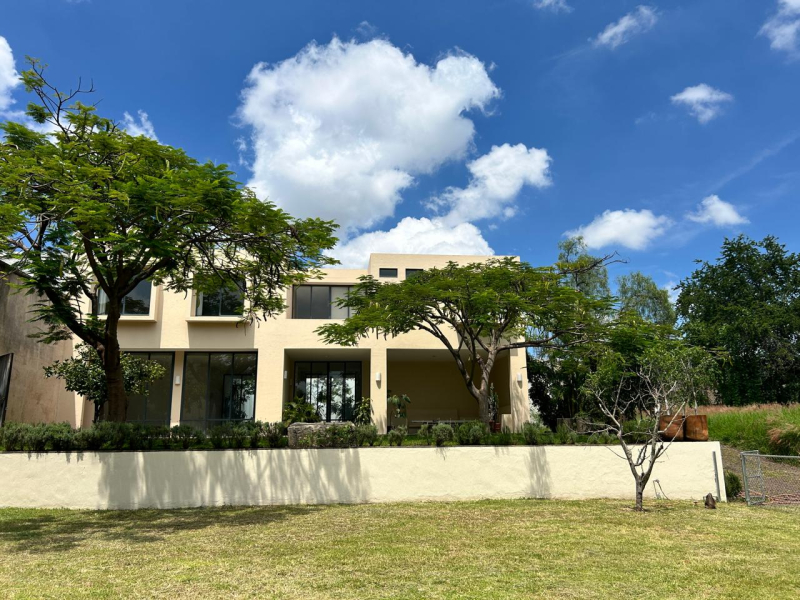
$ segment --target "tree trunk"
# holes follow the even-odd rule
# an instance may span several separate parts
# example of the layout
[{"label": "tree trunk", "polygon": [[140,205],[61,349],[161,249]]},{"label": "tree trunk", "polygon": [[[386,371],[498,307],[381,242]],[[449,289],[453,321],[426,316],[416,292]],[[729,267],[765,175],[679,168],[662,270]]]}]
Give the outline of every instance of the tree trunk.
[{"label": "tree trunk", "polygon": [[643,494],[644,490],[642,485],[637,482],[636,489],[636,503],[634,509],[636,511],[643,511]]},{"label": "tree trunk", "polygon": [[102,353],[103,365],[106,378],[107,400],[108,407],[107,416],[108,421],[121,422],[126,421],[128,400],[124,385],[124,376],[121,361],[121,353],[118,338],[119,307],[109,305],[106,327],[104,347]]}]

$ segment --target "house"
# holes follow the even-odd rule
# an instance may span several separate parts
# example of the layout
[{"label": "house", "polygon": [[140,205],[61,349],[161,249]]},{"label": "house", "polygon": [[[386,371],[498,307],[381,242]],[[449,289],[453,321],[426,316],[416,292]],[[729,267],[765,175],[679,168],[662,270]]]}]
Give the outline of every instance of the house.
[{"label": "house", "polygon": [[[470,395],[451,355],[439,341],[426,332],[416,331],[394,338],[371,337],[350,348],[325,345],[314,330],[330,320],[347,318],[347,309],[338,308],[335,303],[363,275],[370,274],[385,282],[400,281],[420,270],[444,266],[451,260],[462,264],[487,260],[482,256],[371,254],[367,270],[327,269],[322,277],[287,291],[287,309],[283,314],[248,325],[241,320],[242,300],[234,293],[188,294],[171,292],[144,282],[125,299],[118,334],[122,349],[164,364],[167,375],[151,385],[149,395],[129,397],[128,420],[169,426],[184,423],[204,428],[228,420],[253,419],[270,422],[281,420],[284,405],[296,397],[313,403],[324,420],[350,420],[356,403],[363,397],[371,397],[375,424],[382,433],[393,423],[387,404],[389,394],[406,394],[412,399],[406,414],[411,428],[425,420],[465,420],[478,418],[477,401]],[[525,350],[514,350],[500,357],[492,375],[503,425],[516,430],[529,418]],[[83,426],[91,424],[93,408],[80,400]]]},{"label": "house", "polygon": [[72,356],[74,346],[70,340],[53,344],[41,344],[30,337],[42,328],[31,322],[31,311],[42,299],[14,288],[21,282],[13,266],[0,260],[0,425],[5,421],[26,422],[68,422],[75,427],[81,423],[83,403],[71,393],[65,390],[62,381],[44,378],[43,367]]}]

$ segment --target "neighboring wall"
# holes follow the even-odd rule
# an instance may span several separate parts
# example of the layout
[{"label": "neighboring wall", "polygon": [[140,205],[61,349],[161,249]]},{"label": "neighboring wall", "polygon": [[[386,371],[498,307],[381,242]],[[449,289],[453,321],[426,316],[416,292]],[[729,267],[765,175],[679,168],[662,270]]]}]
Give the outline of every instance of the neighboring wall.
[{"label": "neighboring wall", "polygon": [[[0,453],[0,480],[14,485],[0,485],[0,507],[59,507],[97,509],[166,508],[226,505],[313,504],[517,498],[618,498],[634,501],[634,482],[626,461],[615,454],[619,447],[597,446],[497,446],[436,448],[418,447],[299,450],[284,449],[152,452],[50,453],[42,454]],[[701,499],[709,492],[725,500],[724,482],[715,480],[715,471],[723,477],[719,442],[673,443],[656,466],[652,478],[670,499]],[[653,497],[653,483],[647,485],[646,496]]]},{"label": "neighboring wall", "polygon": [[67,392],[61,380],[45,379],[42,367],[72,356],[73,347],[72,342],[62,342],[55,344],[42,344],[27,336],[40,330],[39,326],[29,322],[33,305],[40,301],[38,297],[17,291],[9,285],[19,283],[19,278],[0,262],[0,354],[14,353],[9,392],[9,401],[6,413],[6,421],[29,422],[68,422],[74,426],[80,423],[81,404],[73,393]]}]

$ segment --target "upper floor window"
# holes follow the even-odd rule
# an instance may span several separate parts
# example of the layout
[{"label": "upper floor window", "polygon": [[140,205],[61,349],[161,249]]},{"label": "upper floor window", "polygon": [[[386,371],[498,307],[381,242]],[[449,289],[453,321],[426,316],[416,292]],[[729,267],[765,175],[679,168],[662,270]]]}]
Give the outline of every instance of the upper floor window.
[{"label": "upper floor window", "polygon": [[[122,300],[120,314],[124,316],[144,316],[149,315],[150,311],[152,285],[150,281],[142,281],[127,295]],[[102,289],[98,289],[98,315],[108,315],[108,297]]]},{"label": "upper floor window", "polygon": [[405,275],[406,279],[419,273],[423,272],[423,269],[417,268],[407,268],[405,271]]},{"label": "upper floor window", "polygon": [[242,316],[244,307],[243,296],[241,289],[222,288],[212,293],[198,292],[196,296],[195,316]]},{"label": "upper floor window", "polygon": [[345,298],[352,287],[348,286],[302,285],[294,287],[293,318],[300,319],[344,319],[350,316],[350,308],[341,308],[336,305],[337,300]]},{"label": "upper floor window", "polygon": [[379,268],[379,276],[389,278],[398,278],[398,268]]}]

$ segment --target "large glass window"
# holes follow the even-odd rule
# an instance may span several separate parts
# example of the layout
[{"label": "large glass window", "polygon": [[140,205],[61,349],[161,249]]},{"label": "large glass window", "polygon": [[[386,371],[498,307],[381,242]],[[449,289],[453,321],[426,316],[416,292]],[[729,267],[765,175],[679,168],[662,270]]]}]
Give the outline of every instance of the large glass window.
[{"label": "large glass window", "polygon": [[294,287],[293,318],[300,319],[344,319],[350,316],[350,308],[341,308],[336,305],[337,300],[345,297],[352,290],[350,286],[303,285]]},{"label": "large glass window", "polygon": [[315,407],[320,418],[326,421],[352,421],[354,408],[361,397],[361,363],[352,361],[344,362],[321,362],[297,361],[295,365],[294,390],[294,398],[309,402]]},{"label": "large glass window", "polygon": [[254,417],[257,353],[242,353],[202,352],[200,353],[187,353],[185,359],[181,422],[204,428],[226,421],[252,420]]},{"label": "large glass window", "polygon": [[242,316],[244,307],[243,300],[243,294],[240,288],[234,289],[223,288],[212,293],[198,292],[196,296],[195,316]]},{"label": "large glass window", "polygon": [[379,277],[388,278],[398,278],[398,268],[379,268]]},{"label": "large glass window", "polygon": [[[123,298],[121,309],[121,315],[140,316],[145,315],[149,316],[152,284],[148,281],[143,281],[136,286],[133,291]],[[108,298],[106,294],[102,289],[98,289],[98,315],[104,315],[108,314]]]},{"label": "large glass window", "polygon": [[169,425],[171,409],[174,353],[168,352],[132,352],[131,355],[159,363],[165,368],[165,375],[149,385],[149,391],[147,395],[129,394],[126,420],[130,422],[136,422],[155,425]]}]

